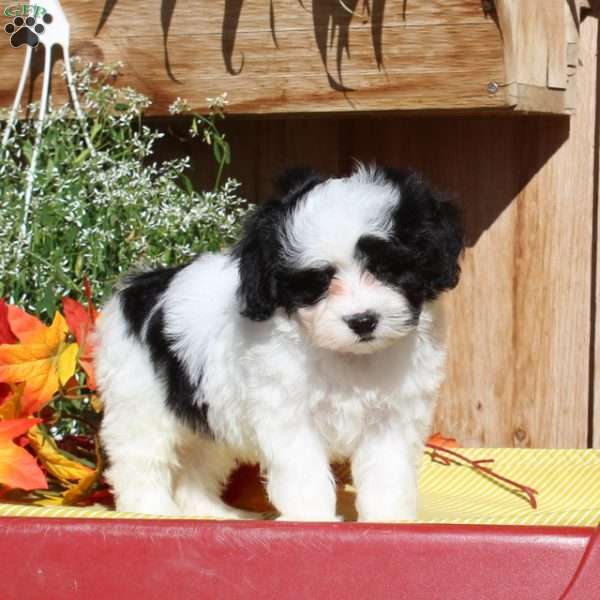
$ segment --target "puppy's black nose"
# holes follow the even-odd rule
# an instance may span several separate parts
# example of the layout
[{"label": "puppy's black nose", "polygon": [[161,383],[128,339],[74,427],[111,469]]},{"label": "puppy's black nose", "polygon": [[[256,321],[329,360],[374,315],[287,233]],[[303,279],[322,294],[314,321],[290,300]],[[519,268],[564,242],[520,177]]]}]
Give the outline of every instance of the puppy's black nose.
[{"label": "puppy's black nose", "polygon": [[371,311],[366,311],[366,312],[355,314],[344,318],[344,320],[347,324],[349,328],[361,337],[367,336],[373,332],[377,326],[378,322],[378,318],[376,314]]}]

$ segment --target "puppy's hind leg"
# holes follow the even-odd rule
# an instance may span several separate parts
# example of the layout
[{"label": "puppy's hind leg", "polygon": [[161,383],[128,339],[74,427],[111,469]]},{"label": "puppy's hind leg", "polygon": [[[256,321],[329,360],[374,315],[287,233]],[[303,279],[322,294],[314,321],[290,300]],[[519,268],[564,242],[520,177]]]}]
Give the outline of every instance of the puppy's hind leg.
[{"label": "puppy's hind leg", "polygon": [[100,435],[103,447],[108,457],[106,477],[114,492],[117,510],[164,515],[176,515],[180,512],[173,499],[172,482],[173,474],[177,467],[176,442],[181,428],[166,407],[164,386],[154,370],[148,356],[138,342],[128,335],[123,321],[113,305],[103,314],[101,326],[102,339],[96,359],[99,387],[104,405],[104,414]]},{"label": "puppy's hind leg", "polygon": [[102,440],[108,455],[108,467],[105,476],[113,489],[116,501],[116,508],[120,511],[146,513],[160,515],[177,515],[182,514],[173,497],[173,484],[174,474],[178,466],[175,448],[175,437],[176,425],[168,426],[169,415],[164,415],[168,421],[145,417],[141,423],[129,414],[119,419],[109,409],[104,420],[102,430]]}]

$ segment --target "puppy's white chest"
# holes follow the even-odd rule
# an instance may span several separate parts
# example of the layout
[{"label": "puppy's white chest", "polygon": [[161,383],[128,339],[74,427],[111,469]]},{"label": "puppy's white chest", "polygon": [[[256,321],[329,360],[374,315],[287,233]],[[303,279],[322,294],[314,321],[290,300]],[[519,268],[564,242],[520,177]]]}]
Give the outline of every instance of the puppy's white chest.
[{"label": "puppy's white chest", "polygon": [[356,449],[365,428],[383,418],[384,408],[384,402],[375,391],[330,390],[327,394],[313,401],[311,408],[315,426],[325,444],[330,459],[338,459],[350,457]]},{"label": "puppy's white chest", "polygon": [[373,427],[388,419],[393,409],[394,394],[393,390],[396,386],[390,382],[380,370],[380,365],[368,357],[362,357],[358,360],[351,358],[340,359],[336,357],[330,361],[324,360],[318,362],[320,366],[312,370],[320,375],[320,383],[310,395],[310,408],[315,427],[319,433],[331,459],[348,458],[353,454],[366,428]]}]

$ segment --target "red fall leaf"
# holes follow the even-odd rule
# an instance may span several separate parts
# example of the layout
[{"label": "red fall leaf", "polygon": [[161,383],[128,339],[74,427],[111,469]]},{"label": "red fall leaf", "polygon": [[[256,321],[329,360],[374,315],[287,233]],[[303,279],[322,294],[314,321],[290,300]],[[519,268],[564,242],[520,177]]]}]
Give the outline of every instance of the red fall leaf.
[{"label": "red fall leaf", "polygon": [[63,310],[69,329],[74,336],[80,348],[79,357],[79,362],[86,373],[87,377],[87,387],[92,391],[96,390],[96,385],[93,358],[94,351],[93,334],[95,326],[95,321],[97,314],[90,298],[88,301],[88,309],[72,298],[63,297]]},{"label": "red fall leaf", "polygon": [[18,339],[11,329],[8,317],[8,307],[6,303],[3,299],[0,299],[0,344],[11,344],[16,343]]}]

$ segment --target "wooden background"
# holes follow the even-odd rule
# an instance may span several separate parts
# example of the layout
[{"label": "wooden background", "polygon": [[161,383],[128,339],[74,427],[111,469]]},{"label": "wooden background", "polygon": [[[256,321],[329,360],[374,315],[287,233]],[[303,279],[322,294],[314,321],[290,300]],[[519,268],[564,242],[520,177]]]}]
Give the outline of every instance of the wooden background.
[{"label": "wooden background", "polygon": [[[468,239],[460,286],[446,297],[450,323],[448,379],[441,393],[436,428],[470,446],[570,447],[600,446],[600,336],[598,304],[598,128],[599,124],[598,23],[597,12],[582,21],[572,116],[490,114],[488,110],[497,100],[487,96],[456,93],[457,108],[467,97],[471,115],[458,111],[414,115],[410,113],[312,116],[232,116],[223,126],[232,145],[233,165],[226,173],[243,181],[242,194],[252,202],[265,200],[273,175],[287,166],[310,163],[328,174],[347,173],[354,159],[418,168],[439,187],[452,192],[463,211]],[[78,51],[91,58],[108,48],[108,57],[143,52],[155,60],[158,69],[165,69],[162,43],[131,45],[138,33],[124,3],[119,4],[100,33],[112,43],[79,42]],[[181,142],[174,135],[163,140],[158,151],[162,158],[190,154],[194,157],[193,179],[198,186],[209,184],[213,175],[208,149],[199,141]],[[323,67],[318,61],[298,73],[289,106],[304,102],[301,86],[320,78],[324,96],[315,100],[322,110],[348,110],[347,97],[326,84]],[[477,75],[477,68],[499,70],[498,33],[493,22],[478,23],[487,28],[490,60],[481,64],[454,53],[457,69]],[[6,104],[19,72],[7,66],[16,60],[16,50],[0,52],[0,67],[5,81],[0,86],[0,104]],[[438,47],[420,44],[414,62],[425,74],[431,71]],[[428,97],[407,87],[408,109],[432,100],[439,109],[438,81]],[[165,103],[196,88],[175,84],[160,87],[159,101]],[[156,72],[130,72],[131,83],[151,92]],[[462,2],[446,0],[445,5],[456,7],[454,30],[462,32],[470,15],[458,9]],[[173,75],[178,77],[183,66],[176,51],[170,58]],[[274,60],[275,73],[288,85],[284,65]],[[81,0],[81,6],[92,7],[100,16],[102,3]],[[266,107],[258,85],[255,110]],[[386,98],[386,88],[373,86],[378,98]],[[222,48],[211,50],[219,55],[219,68],[223,73]],[[239,67],[239,55],[233,50],[232,69]],[[177,124],[157,121],[157,125],[176,130]],[[395,15],[403,2],[389,0]],[[139,35],[161,36],[150,27]],[[369,101],[371,91],[367,91],[355,101]],[[427,4],[437,9],[445,2],[437,0]],[[119,40],[119,27],[131,36]],[[455,80],[437,71],[440,81]],[[232,75],[232,89],[242,84]],[[205,60],[201,45],[197,61]],[[180,23],[179,31],[185,37],[184,21]],[[399,105],[382,103],[383,109]]]},{"label": "wooden background", "polygon": [[[463,210],[468,239],[461,284],[446,297],[450,318],[449,374],[440,399],[436,428],[471,446],[566,447],[600,446],[600,358],[596,352],[596,261],[598,178],[597,125],[597,19],[590,16],[583,21],[575,116],[532,116],[473,115],[324,117],[314,118],[229,118],[224,128],[232,144],[233,166],[228,172],[243,181],[243,195],[253,202],[266,199],[274,172],[299,163],[315,165],[326,173],[346,173],[355,159],[419,168],[438,186],[451,192]],[[208,184],[211,174],[203,172],[210,159],[202,143],[175,144],[167,141],[160,152],[166,157],[191,152],[197,166],[195,174],[198,184]]]}]

